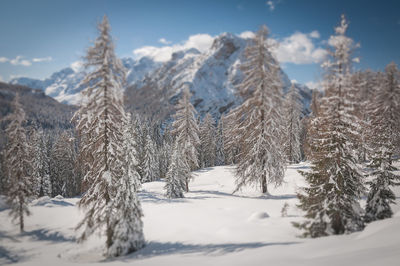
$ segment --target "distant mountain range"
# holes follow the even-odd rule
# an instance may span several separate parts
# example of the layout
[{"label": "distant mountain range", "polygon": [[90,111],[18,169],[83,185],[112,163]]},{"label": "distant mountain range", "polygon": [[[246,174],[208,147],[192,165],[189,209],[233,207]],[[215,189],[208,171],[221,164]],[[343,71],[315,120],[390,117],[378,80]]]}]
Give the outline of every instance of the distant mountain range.
[{"label": "distant mountain range", "polygon": [[[240,70],[240,64],[244,59],[244,49],[248,40],[232,34],[225,33],[216,37],[210,49],[203,53],[193,48],[175,52],[169,61],[163,63],[154,61],[151,57],[143,57],[139,59],[127,58],[121,59],[128,71],[127,80],[128,86],[125,92],[125,101],[129,110],[134,111],[159,119],[167,119],[173,111],[173,106],[179,97],[184,85],[189,86],[193,94],[192,101],[200,115],[210,112],[217,118],[222,114],[241,103],[242,99],[236,94],[236,88],[242,79],[242,74]],[[69,67],[51,75],[48,79],[41,80],[26,78],[17,78],[10,81],[11,84],[20,84],[31,88],[43,90],[48,95],[63,103],[72,104],[80,104],[80,92],[83,88],[79,85],[85,75],[85,71],[75,71]],[[311,90],[305,86],[297,84],[303,99],[305,111],[309,108],[311,96]],[[291,83],[287,75],[281,70],[281,77],[286,92]]]}]

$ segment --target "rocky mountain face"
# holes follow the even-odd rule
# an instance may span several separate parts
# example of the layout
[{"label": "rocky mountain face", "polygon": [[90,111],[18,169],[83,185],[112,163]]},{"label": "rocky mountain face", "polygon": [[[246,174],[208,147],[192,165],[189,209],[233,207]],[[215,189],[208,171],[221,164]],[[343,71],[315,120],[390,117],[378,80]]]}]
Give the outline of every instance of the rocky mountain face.
[{"label": "rocky mountain face", "polygon": [[[237,94],[237,85],[242,81],[242,73],[239,66],[244,59],[244,51],[247,40],[226,32],[215,39],[210,49],[205,53],[201,53],[195,49],[191,49],[174,53],[171,59],[160,67],[152,72],[143,82],[128,87],[125,93],[126,99],[126,105],[133,111],[138,112],[157,119],[167,119],[174,111],[173,106],[179,98],[182,90],[184,86],[188,86],[193,94],[192,101],[197,111],[203,116],[209,111],[216,119],[243,101]],[[311,96],[311,90],[305,86],[297,84],[297,86],[303,99],[304,111],[306,114],[309,107]],[[281,70],[281,77],[285,93],[290,88],[291,82],[285,73]]]},{"label": "rocky mountain face", "polygon": [[[80,93],[84,87],[80,85],[81,82],[87,73],[83,70],[73,70],[70,66],[52,74],[49,78],[42,80],[27,78],[16,78],[11,80],[10,84],[16,85],[17,84],[44,91],[46,95],[50,96],[62,103],[76,105],[80,103],[81,97]],[[146,75],[150,73],[153,69],[157,68],[160,64],[147,57],[144,57],[137,60],[130,58],[124,58],[122,61],[127,70],[127,84],[140,83]]]},{"label": "rocky mountain face", "polygon": [[[219,118],[221,114],[240,104],[242,100],[236,93],[236,88],[242,78],[242,74],[240,70],[240,64],[244,59],[244,49],[248,41],[233,34],[225,33],[217,37],[208,51],[202,53],[193,48],[176,52],[172,56],[170,60],[164,63],[157,62],[147,56],[139,59],[126,58],[122,59],[124,66],[128,69],[127,78],[128,87],[125,92],[125,102],[128,109],[156,119],[167,119],[174,111],[173,106],[179,98],[183,87],[188,85],[193,95],[192,102],[202,117],[207,112],[212,113],[215,118]],[[85,75],[85,71],[75,71],[71,68],[66,68],[53,74],[49,79],[39,80],[24,78],[18,78],[11,81],[12,84],[20,84],[36,89],[41,89],[48,95],[63,103],[74,104],[80,104],[80,92],[83,88],[79,85]],[[297,85],[302,96],[305,110],[309,107],[311,92],[306,86]],[[282,70],[281,75],[285,91],[290,87],[290,80]]]}]

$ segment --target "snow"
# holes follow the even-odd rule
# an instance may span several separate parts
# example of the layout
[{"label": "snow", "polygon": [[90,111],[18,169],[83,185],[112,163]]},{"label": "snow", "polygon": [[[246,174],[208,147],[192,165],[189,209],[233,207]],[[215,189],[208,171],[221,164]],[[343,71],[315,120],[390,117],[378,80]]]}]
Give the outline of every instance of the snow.
[{"label": "snow", "polygon": [[[8,214],[8,210],[0,208],[0,265],[11,263],[15,265],[91,265],[100,264],[104,266],[135,265],[303,265],[311,266],[316,265],[397,265],[400,258],[400,209],[399,205],[393,206],[394,217],[368,224],[364,231],[347,235],[310,239],[297,238],[300,232],[292,226],[290,222],[302,220],[302,213],[296,208],[297,200],[295,192],[305,184],[297,169],[308,170],[308,164],[303,163],[290,166],[285,175],[285,182],[281,188],[269,188],[270,196],[261,196],[256,188],[246,187],[236,194],[232,194],[235,186],[232,166],[212,167],[193,172],[195,178],[190,184],[190,192],[182,199],[167,199],[164,195],[164,180],[144,184],[140,196],[144,213],[144,230],[147,246],[143,249],[128,256],[106,260],[102,256],[104,238],[95,235],[87,242],[80,244],[75,243],[75,227],[82,218],[83,213],[75,206],[80,198],[44,197],[32,202],[30,208],[32,215],[26,218],[26,233],[20,234],[17,226],[11,224]],[[281,210],[285,203],[289,205],[286,217],[281,217]],[[400,188],[395,188],[396,195],[400,196]]]}]

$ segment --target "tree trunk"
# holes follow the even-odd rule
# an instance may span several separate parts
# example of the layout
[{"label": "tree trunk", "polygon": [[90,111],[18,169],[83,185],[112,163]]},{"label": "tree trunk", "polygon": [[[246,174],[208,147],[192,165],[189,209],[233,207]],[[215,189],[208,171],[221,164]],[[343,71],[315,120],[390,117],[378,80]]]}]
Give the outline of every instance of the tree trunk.
[{"label": "tree trunk", "polygon": [[21,199],[20,198],[19,209],[19,219],[20,231],[21,233],[24,232],[24,222],[23,211]]},{"label": "tree trunk", "polygon": [[264,172],[261,179],[262,193],[264,194],[268,194],[267,183],[266,176],[265,172]]},{"label": "tree trunk", "polygon": [[184,190],[187,192],[189,192],[189,184],[188,186],[189,181],[187,177],[185,180],[186,189]]}]

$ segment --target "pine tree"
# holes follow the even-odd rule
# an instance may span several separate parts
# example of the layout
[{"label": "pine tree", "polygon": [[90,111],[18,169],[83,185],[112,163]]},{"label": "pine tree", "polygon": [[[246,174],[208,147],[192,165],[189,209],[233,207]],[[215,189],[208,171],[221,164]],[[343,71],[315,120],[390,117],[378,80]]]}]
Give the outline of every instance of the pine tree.
[{"label": "pine tree", "polygon": [[112,244],[108,250],[108,256],[120,256],[141,249],[144,245],[143,224],[141,218],[143,214],[140,202],[137,196],[137,192],[141,186],[140,177],[136,170],[137,160],[135,147],[136,145],[131,123],[130,122],[130,117],[128,116],[125,124],[123,142],[125,161],[123,169],[124,174],[118,181],[118,191],[116,196],[113,201],[113,208],[115,211],[111,220],[111,226],[114,228],[112,238]]},{"label": "pine tree", "polygon": [[237,143],[236,136],[238,135],[238,131],[236,125],[234,110],[233,110],[226,116],[222,116],[220,120],[221,121],[222,133],[223,150],[224,156],[224,164],[231,165],[237,163],[237,157],[239,152],[239,148],[240,144]]},{"label": "pine tree", "polygon": [[166,191],[166,197],[171,198],[184,198],[183,192],[186,187],[186,181],[188,177],[189,179],[190,174],[190,170],[184,157],[179,146],[177,140],[174,145],[171,161],[166,177],[166,184],[164,188]]},{"label": "pine tree", "polygon": [[32,150],[31,148],[32,167],[33,189],[36,197],[48,196],[52,197],[52,189],[50,175],[50,159],[48,156],[45,138],[44,134],[42,130],[34,130],[34,131],[31,137]]},{"label": "pine tree", "polygon": [[211,114],[207,113],[202,122],[199,129],[199,134],[201,145],[200,144],[201,150],[201,167],[210,167],[216,165],[216,135],[215,122]]},{"label": "pine tree", "polygon": [[286,157],[290,163],[298,163],[301,159],[301,148],[300,137],[301,131],[301,114],[302,110],[300,94],[293,83],[290,89],[285,98],[284,104],[285,118],[285,127],[286,129],[284,141],[284,150]]},{"label": "pine tree", "polygon": [[224,145],[223,126],[223,121],[222,116],[218,122],[218,124],[216,132],[216,165],[220,166],[225,164],[225,156],[224,149],[225,143]]},{"label": "pine tree", "polygon": [[151,131],[147,130],[148,133],[146,139],[144,150],[144,156],[142,168],[142,182],[150,182],[154,181],[158,178],[157,173],[158,175],[158,163],[156,155],[156,148],[152,138],[151,137],[150,132]]},{"label": "pine tree", "polygon": [[162,145],[160,151],[159,160],[160,174],[160,178],[166,178],[166,175],[168,171],[171,161],[172,148],[172,137],[170,134],[170,130],[171,129],[167,128],[164,131],[163,140]]},{"label": "pine tree", "polygon": [[60,195],[64,197],[71,197],[79,195],[79,176],[75,172],[75,160],[76,154],[73,139],[71,135],[64,131],[57,139],[54,144],[52,150],[52,156],[51,156],[53,172],[53,196]]},{"label": "pine tree", "polygon": [[32,170],[32,162],[30,158],[30,153],[31,148],[27,140],[27,136],[26,131],[23,126],[25,122],[25,113],[19,101],[19,96],[17,93],[13,102],[14,112],[7,117],[6,120],[10,120],[10,123],[5,130],[7,138],[7,144],[5,152],[6,173],[8,181],[7,194],[7,203],[10,207],[10,215],[13,220],[18,220],[21,233],[24,231],[24,215],[31,215],[28,206],[29,199],[34,195],[32,188],[32,178],[30,174]]},{"label": "pine tree", "polygon": [[[84,230],[78,240],[83,241],[96,231],[105,228],[106,242],[106,256],[119,256],[135,250],[143,246],[144,244],[141,232],[140,209],[136,203],[136,195],[134,189],[129,189],[133,177],[125,175],[124,167],[126,163],[126,157],[123,145],[123,129],[127,119],[122,105],[122,88],[125,78],[125,71],[120,60],[115,56],[114,47],[110,33],[110,28],[106,15],[98,27],[100,35],[95,41],[93,46],[88,49],[85,66],[91,70],[86,76],[83,82],[87,87],[83,90],[84,104],[75,114],[73,118],[77,123],[77,131],[87,137],[80,140],[83,144],[81,153],[92,156],[87,158],[84,179],[85,183],[89,185],[87,190],[79,202],[79,206],[87,211],[83,219],[76,228]],[[131,225],[134,220],[134,229]]]},{"label": "pine tree", "polygon": [[370,166],[373,170],[370,175],[374,178],[369,182],[370,188],[367,199],[365,219],[368,223],[380,219],[390,218],[393,213],[389,204],[394,204],[396,198],[391,188],[396,185],[400,185],[400,176],[392,172],[398,169],[392,165],[392,157],[395,153],[395,145],[399,136],[400,114],[400,75],[396,66],[393,62],[386,67],[385,72],[384,79],[371,104],[370,123],[370,141],[369,146],[370,150],[371,162]]},{"label": "pine tree", "polygon": [[363,230],[362,211],[358,200],[364,191],[363,174],[357,164],[357,158],[354,152],[354,141],[359,133],[359,125],[356,117],[353,113],[354,107],[353,97],[350,79],[351,75],[351,52],[354,47],[353,40],[345,35],[348,25],[343,15],[340,24],[335,30],[337,35],[331,37],[329,43],[334,47],[333,51],[329,51],[330,57],[324,64],[327,72],[323,83],[325,94],[318,106],[318,116],[312,119],[311,123],[313,135],[311,144],[312,154],[311,160],[313,164],[310,172],[301,172],[309,185],[298,196],[300,202],[299,207],[306,212],[307,222],[295,225],[304,230],[304,236],[318,237],[333,234],[340,234]]},{"label": "pine tree", "polygon": [[242,68],[244,78],[239,88],[242,95],[246,95],[248,97],[242,105],[235,109],[231,115],[235,115],[235,124],[237,129],[235,135],[236,143],[240,143],[240,151],[238,157],[238,164],[236,169],[237,183],[237,190],[243,186],[249,184],[255,184],[261,187],[262,193],[268,194],[267,183],[273,183],[278,186],[282,183],[286,166],[282,146],[283,124],[283,96],[279,65],[270,52],[271,47],[267,40],[268,34],[268,28],[264,25],[260,29],[245,50],[246,61],[243,63]]},{"label": "pine tree", "polygon": [[[198,169],[199,165],[198,159],[197,148],[200,143],[199,136],[199,131],[195,116],[196,111],[190,101],[191,95],[189,90],[186,86],[182,92],[182,97],[176,106],[176,112],[173,117],[174,121],[172,125],[173,128],[172,133],[178,141],[179,145],[183,149],[182,151],[185,156],[187,163],[189,166],[191,171]],[[185,181],[186,186],[185,191],[188,192],[189,190],[189,182],[190,176],[187,176],[187,179]]]}]

